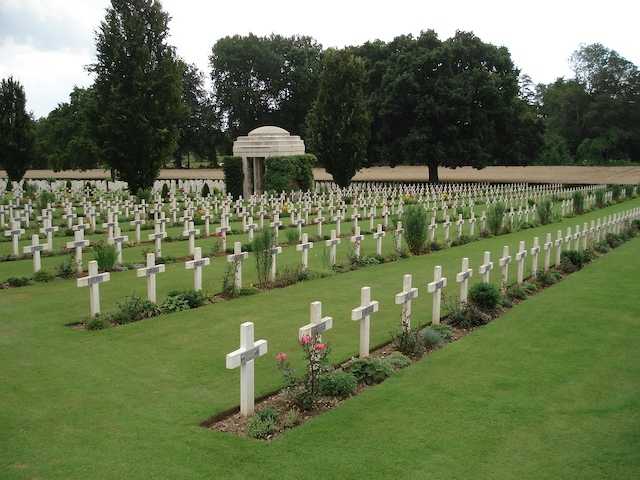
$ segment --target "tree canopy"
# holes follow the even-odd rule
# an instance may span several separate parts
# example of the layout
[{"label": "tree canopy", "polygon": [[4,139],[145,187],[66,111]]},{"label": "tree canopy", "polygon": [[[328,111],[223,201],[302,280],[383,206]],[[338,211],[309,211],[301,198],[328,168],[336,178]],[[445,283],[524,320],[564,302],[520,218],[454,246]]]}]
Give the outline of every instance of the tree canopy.
[{"label": "tree canopy", "polygon": [[5,169],[10,181],[20,181],[29,167],[33,157],[33,125],[31,117],[26,110],[26,97],[22,84],[11,77],[0,80],[0,166]]},{"label": "tree canopy", "polygon": [[97,126],[97,143],[104,156],[104,160],[121,179],[127,181],[132,192],[151,186],[158,175],[160,168],[172,155],[176,147],[179,133],[178,125],[187,112],[182,101],[182,73],[173,48],[167,43],[169,16],[163,11],[159,2],[155,0],[112,0],[112,5],[107,12],[96,35],[97,61],[90,69],[96,74],[95,87],[97,108],[100,113]]}]

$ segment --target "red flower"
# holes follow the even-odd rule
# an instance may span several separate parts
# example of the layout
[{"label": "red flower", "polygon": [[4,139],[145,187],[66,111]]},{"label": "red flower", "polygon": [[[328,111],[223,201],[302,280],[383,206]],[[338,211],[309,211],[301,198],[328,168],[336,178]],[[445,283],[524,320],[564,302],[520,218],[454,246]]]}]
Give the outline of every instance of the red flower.
[{"label": "red flower", "polygon": [[328,346],[324,343],[319,343],[315,345],[315,349],[319,351],[322,351],[326,349],[327,347]]},{"label": "red flower", "polygon": [[301,339],[301,343],[302,345],[306,345],[310,343],[311,343],[311,337],[308,335],[303,335]]},{"label": "red flower", "polygon": [[275,357],[277,361],[281,363],[287,361],[288,357],[286,353],[282,352],[279,352]]}]

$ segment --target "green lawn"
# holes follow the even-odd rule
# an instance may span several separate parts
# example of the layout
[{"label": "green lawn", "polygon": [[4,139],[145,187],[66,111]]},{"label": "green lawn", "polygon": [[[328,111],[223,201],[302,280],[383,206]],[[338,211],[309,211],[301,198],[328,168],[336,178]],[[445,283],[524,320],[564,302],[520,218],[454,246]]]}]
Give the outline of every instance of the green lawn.
[{"label": "green lawn", "polygon": [[[640,305],[637,301],[640,240],[632,241],[559,284],[512,310],[507,316],[439,352],[392,379],[269,444],[202,429],[197,423],[238,403],[239,372],[224,369],[224,354],[238,347],[240,322],[250,320],[256,323],[256,338],[268,338],[270,353],[256,362],[257,395],[276,389],[280,380],[272,356],[279,351],[296,352],[297,328],[308,321],[308,302],[321,299],[325,314],[334,316],[334,329],[326,334],[336,362],[357,352],[358,325],[349,319],[350,309],[359,304],[359,286],[370,285],[382,308],[372,321],[372,344],[385,341],[400,318],[400,307],[393,304],[393,295],[401,289],[403,273],[414,273],[414,283],[422,288],[414,310],[419,321],[428,321],[431,301],[424,285],[438,263],[450,281],[449,293],[458,295],[454,276],[464,255],[476,269],[485,249],[491,251],[495,262],[503,244],[512,246],[560,227],[551,225],[314,281],[100,332],[77,331],[62,326],[83,317],[88,309],[88,293],[69,280],[0,292],[0,478],[351,478],[368,476],[374,478],[637,478],[640,471],[640,396],[640,352],[631,340],[640,333]],[[144,291],[144,282],[127,271],[102,287],[104,311],[125,293]],[[160,299],[170,285],[189,286],[192,274],[176,266],[159,279]],[[562,222],[561,228],[640,204],[635,200]]]}]

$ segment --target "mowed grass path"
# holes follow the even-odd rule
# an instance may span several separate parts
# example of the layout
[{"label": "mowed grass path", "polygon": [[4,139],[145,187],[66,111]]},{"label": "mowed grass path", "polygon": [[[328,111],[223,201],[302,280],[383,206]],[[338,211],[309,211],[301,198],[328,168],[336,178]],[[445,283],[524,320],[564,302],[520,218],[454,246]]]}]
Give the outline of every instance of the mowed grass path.
[{"label": "mowed grass path", "polygon": [[[497,255],[504,243],[515,247],[516,241],[558,229],[552,226],[477,242],[428,255],[366,269],[103,332],[79,332],[61,326],[86,309],[86,293],[63,282],[0,293],[0,432],[1,478],[321,478],[387,477],[416,478],[553,478],[629,478],[638,473],[638,452],[640,355],[630,340],[640,333],[637,296],[640,244],[637,239],[510,312],[507,316],[401,373],[396,377],[268,445],[198,428],[201,419],[238,403],[238,372],[224,370],[224,354],[237,347],[239,322],[252,319],[256,324],[256,337],[270,340],[270,354],[257,362],[257,393],[265,393],[280,384],[272,356],[279,350],[294,352],[297,328],[308,321],[308,302],[318,299],[324,302],[325,313],[335,317],[335,328],[325,336],[332,343],[334,360],[343,359],[357,351],[357,323],[349,321],[349,312],[359,301],[359,286],[371,284],[374,298],[381,301],[381,312],[373,320],[373,343],[385,340],[399,318],[399,308],[393,305],[393,293],[399,292],[403,273],[414,272],[416,284],[422,287],[438,263],[450,278],[450,292],[458,292],[453,278],[462,256],[469,256],[475,268],[485,248]],[[414,311],[421,322],[429,319],[430,297],[423,287]],[[117,282],[108,297],[131,290],[131,282]],[[616,206],[629,209],[636,201]]]}]

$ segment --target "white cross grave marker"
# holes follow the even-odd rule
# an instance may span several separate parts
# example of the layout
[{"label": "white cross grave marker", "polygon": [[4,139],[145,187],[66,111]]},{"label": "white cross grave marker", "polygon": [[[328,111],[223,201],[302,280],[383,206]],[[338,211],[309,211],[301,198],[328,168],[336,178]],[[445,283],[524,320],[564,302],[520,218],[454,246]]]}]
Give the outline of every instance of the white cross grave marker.
[{"label": "white cross grave marker", "polygon": [[296,245],[296,250],[302,252],[302,266],[303,270],[308,270],[308,257],[309,249],[313,247],[313,242],[308,242],[308,235],[309,234],[305,233],[302,235],[302,239],[301,243]]},{"label": "white cross grave marker", "polygon": [[361,359],[369,356],[370,332],[370,316],[379,310],[379,302],[371,300],[371,291],[370,287],[366,286],[361,288],[361,305],[352,310],[352,320],[356,321],[360,321],[360,338],[359,355]]},{"label": "white cross grave marker", "polygon": [[462,265],[461,270],[456,276],[456,282],[460,283],[460,302],[466,303],[468,298],[468,286],[469,278],[473,275],[473,270],[469,266],[469,260],[466,256],[462,260]]},{"label": "white cross grave marker", "polygon": [[395,295],[395,304],[402,304],[402,314],[401,319],[402,327],[405,332],[409,332],[411,329],[412,305],[412,300],[418,297],[418,288],[412,286],[412,274],[405,274],[403,278],[403,291]]},{"label": "white cross grave marker", "polygon": [[428,292],[433,294],[432,319],[432,324],[436,325],[440,324],[440,317],[441,303],[442,289],[447,286],[447,278],[442,276],[442,266],[435,266],[434,271],[434,281],[427,284]]},{"label": "white cross grave marker", "polygon": [[248,256],[248,252],[242,252],[242,246],[241,242],[234,242],[234,253],[227,256],[227,261],[230,263],[234,263],[235,267],[235,272],[234,277],[235,281],[234,286],[239,291],[242,287],[242,263]]},{"label": "white cross grave marker", "polygon": [[194,250],[193,260],[185,262],[185,269],[194,269],[194,290],[198,291],[202,290],[202,268],[210,264],[210,260],[208,257],[202,258],[201,247],[195,247]]},{"label": "white cross grave marker", "polygon": [[37,234],[33,234],[32,237],[32,244],[29,246],[23,247],[24,254],[31,253],[33,257],[33,267],[35,273],[41,270],[41,256],[40,252],[44,250],[45,246],[44,244],[39,244],[39,238]]},{"label": "white cross grave marker", "polygon": [[322,317],[322,305],[320,301],[315,301],[310,304],[310,323],[300,328],[298,334],[298,339],[301,340],[305,335],[314,338],[318,341],[322,341],[320,335],[324,332],[332,328],[333,322],[332,317]]},{"label": "white cross grave marker", "polygon": [[97,261],[93,260],[88,263],[88,276],[77,279],[77,286],[80,287],[89,286],[90,302],[90,313],[92,317],[100,313],[100,305],[99,284],[110,280],[110,272],[98,273],[98,266]]},{"label": "white cross grave marker", "polygon": [[146,258],[146,267],[137,269],[137,277],[147,277],[147,297],[150,302],[156,303],[156,274],[165,272],[165,264],[155,264],[155,257],[154,253],[147,253]]},{"label": "white cross grave marker", "polygon": [[481,264],[479,268],[479,272],[482,276],[482,281],[485,283],[490,283],[490,273],[494,266],[491,260],[491,255],[490,251],[484,251],[483,264]]}]

